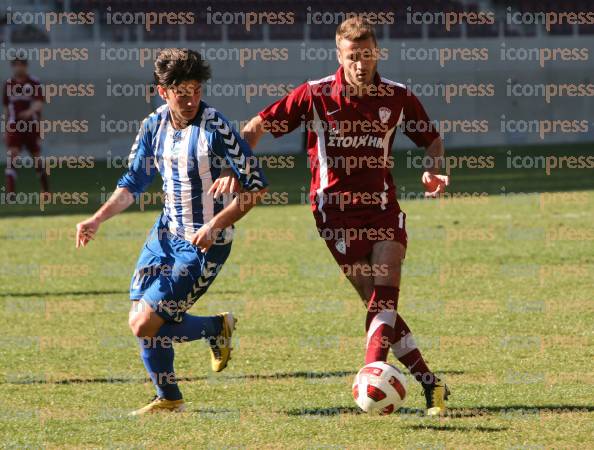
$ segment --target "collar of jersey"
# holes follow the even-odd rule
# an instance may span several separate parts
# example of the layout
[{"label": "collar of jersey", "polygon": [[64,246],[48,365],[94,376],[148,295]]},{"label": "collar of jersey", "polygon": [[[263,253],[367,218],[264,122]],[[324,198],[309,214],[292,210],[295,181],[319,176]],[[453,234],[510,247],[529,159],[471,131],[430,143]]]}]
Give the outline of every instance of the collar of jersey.
[{"label": "collar of jersey", "polygon": [[[370,97],[369,95],[365,95],[361,97],[349,97],[345,96],[343,92],[343,88],[346,84],[343,67],[341,65],[337,71],[335,75],[335,89],[332,89],[332,99],[338,104],[342,104],[343,102],[350,103],[358,103],[364,101]],[[381,77],[377,69],[373,81],[374,86],[378,86],[381,82]]]},{"label": "collar of jersey", "polygon": [[170,111],[169,107],[166,108],[166,113],[167,115],[166,120],[167,126],[170,131],[169,132],[173,133],[177,131],[184,133],[193,125],[198,126],[200,125],[202,116],[204,112],[204,109],[209,106],[205,102],[201,100],[197,114],[191,122],[189,122],[188,126],[180,130],[176,130],[172,125]]}]

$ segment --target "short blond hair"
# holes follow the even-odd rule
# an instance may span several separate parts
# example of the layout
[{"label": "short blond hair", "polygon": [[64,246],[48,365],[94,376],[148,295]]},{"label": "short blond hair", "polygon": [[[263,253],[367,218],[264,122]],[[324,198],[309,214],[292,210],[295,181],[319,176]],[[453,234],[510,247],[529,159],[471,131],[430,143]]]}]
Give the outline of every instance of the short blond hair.
[{"label": "short blond hair", "polygon": [[377,45],[377,40],[373,26],[366,20],[359,16],[355,16],[344,21],[337,27],[336,34],[336,45],[338,46],[342,39],[346,39],[352,41],[362,41],[371,38]]}]

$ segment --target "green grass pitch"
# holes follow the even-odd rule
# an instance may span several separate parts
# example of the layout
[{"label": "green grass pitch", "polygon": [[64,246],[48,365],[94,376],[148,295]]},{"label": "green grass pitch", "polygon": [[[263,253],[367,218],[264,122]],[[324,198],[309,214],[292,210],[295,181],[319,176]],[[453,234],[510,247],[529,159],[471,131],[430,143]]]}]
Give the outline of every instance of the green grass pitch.
[{"label": "green grass pitch", "polygon": [[[296,204],[258,208],[240,222],[230,259],[208,293],[190,310],[201,315],[231,309],[240,317],[233,358],[228,369],[219,374],[210,373],[208,348],[200,341],[176,346],[176,366],[189,413],[128,419],[125,413],[144,404],[153,394],[127,324],[129,278],[146,233],[158,211],[128,212],[103,225],[96,241],[80,251],[74,248],[73,229],[88,210],[51,208],[42,215],[32,207],[1,207],[0,336],[0,442],[7,448],[205,448],[414,449],[505,448],[510,449],[591,448],[594,431],[594,300],[594,188],[590,171],[561,171],[548,177],[539,171],[516,171],[461,171],[451,190],[499,192],[502,185],[529,192],[546,189],[559,192],[523,195],[490,195],[474,200],[403,201],[410,241],[398,308],[413,330],[431,368],[445,376],[452,390],[448,416],[437,420],[421,417],[424,402],[419,385],[409,377],[408,394],[404,409],[384,418],[359,414],[351,396],[351,383],[364,358],[364,309],[348,282],[341,276],[323,242],[317,236],[308,206]],[[112,186],[118,172],[96,169],[85,180],[81,170],[70,176],[58,171],[53,178],[54,190],[93,189],[96,198],[101,185]],[[274,190],[289,189],[297,197],[307,177],[303,170],[271,172]],[[420,189],[417,172],[406,170],[399,177],[410,191]],[[37,188],[30,173],[21,178],[30,190]]]}]

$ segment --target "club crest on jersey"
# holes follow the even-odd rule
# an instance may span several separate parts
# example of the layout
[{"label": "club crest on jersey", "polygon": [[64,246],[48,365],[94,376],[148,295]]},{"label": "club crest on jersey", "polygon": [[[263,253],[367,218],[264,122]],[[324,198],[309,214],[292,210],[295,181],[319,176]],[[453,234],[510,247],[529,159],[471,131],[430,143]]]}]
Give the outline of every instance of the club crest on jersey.
[{"label": "club crest on jersey", "polygon": [[378,112],[379,114],[380,121],[385,124],[386,123],[387,123],[390,117],[392,112],[389,108],[385,107],[380,107]]},{"label": "club crest on jersey", "polygon": [[336,241],[335,246],[338,252],[339,252],[344,255],[346,255],[346,245],[344,240],[342,239],[340,239]]}]

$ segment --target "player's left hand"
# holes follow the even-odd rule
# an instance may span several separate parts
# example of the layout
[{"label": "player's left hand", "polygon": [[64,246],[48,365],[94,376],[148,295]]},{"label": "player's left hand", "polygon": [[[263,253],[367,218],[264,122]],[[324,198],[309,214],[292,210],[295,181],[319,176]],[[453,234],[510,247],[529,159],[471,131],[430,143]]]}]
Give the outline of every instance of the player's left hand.
[{"label": "player's left hand", "polygon": [[240,192],[239,183],[234,173],[231,169],[223,169],[220,175],[213,183],[210,189],[209,188],[208,194],[217,197],[224,194],[236,193]]},{"label": "player's left hand", "polygon": [[215,239],[217,234],[211,225],[207,223],[202,226],[196,233],[192,238],[191,243],[196,246],[199,247],[202,253],[206,253],[212,245]]},{"label": "player's left hand", "polygon": [[422,174],[422,181],[425,187],[425,197],[429,197],[434,198],[445,192],[446,188],[450,183],[450,177],[446,175],[436,175],[427,171]]},{"label": "player's left hand", "polygon": [[83,247],[87,245],[89,241],[94,239],[94,237],[99,229],[100,223],[95,217],[91,217],[81,222],[76,225],[76,248]]}]

